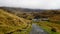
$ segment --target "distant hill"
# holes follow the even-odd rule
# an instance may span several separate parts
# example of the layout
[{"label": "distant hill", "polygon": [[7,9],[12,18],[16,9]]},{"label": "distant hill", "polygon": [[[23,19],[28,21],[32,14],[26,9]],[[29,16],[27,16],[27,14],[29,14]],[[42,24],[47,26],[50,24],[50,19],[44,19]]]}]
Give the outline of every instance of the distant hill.
[{"label": "distant hill", "polygon": [[[14,15],[7,12],[1,9],[0,10],[0,34],[10,34],[14,33],[17,34],[21,32],[22,30],[27,29],[27,25],[30,29],[31,26],[26,23],[28,22],[24,19]],[[23,33],[24,33],[24,32],[23,31]]]},{"label": "distant hill", "polygon": [[58,11],[60,12],[59,8],[58,10],[48,10],[36,9],[32,9],[24,8],[12,7],[0,7],[0,9],[2,9],[6,10],[10,12],[37,12],[44,13],[45,11],[45,13],[49,12],[53,12]]},{"label": "distant hill", "polygon": [[4,9],[10,11],[15,11],[26,12],[42,12],[44,10],[37,9],[33,9],[23,8],[19,8],[15,7],[17,8],[13,7],[0,7],[0,9]]}]

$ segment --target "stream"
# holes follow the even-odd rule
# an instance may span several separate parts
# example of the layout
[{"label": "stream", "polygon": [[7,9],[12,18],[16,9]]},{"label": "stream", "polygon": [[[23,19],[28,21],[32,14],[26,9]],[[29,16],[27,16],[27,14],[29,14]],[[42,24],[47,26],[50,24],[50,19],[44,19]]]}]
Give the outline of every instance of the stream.
[{"label": "stream", "polygon": [[48,34],[48,32],[44,31],[41,27],[33,23],[32,25],[32,29],[29,34]]}]

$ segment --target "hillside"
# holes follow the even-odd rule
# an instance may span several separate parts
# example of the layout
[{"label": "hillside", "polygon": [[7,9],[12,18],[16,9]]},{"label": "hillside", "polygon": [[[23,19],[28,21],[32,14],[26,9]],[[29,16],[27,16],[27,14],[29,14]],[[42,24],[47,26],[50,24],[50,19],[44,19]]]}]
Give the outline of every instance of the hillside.
[{"label": "hillside", "polygon": [[[27,34],[28,30],[29,28],[30,30],[31,24],[27,24],[29,23],[24,19],[17,16],[11,14],[1,9],[0,10],[0,34],[25,34],[23,33]],[[26,31],[26,32],[25,33],[25,31]]]},{"label": "hillside", "polygon": [[[35,24],[39,25],[43,29],[49,33],[51,34],[60,34],[60,10],[44,10],[41,13],[39,9],[37,12],[36,10],[33,10],[33,13],[32,10],[31,11],[27,9],[27,11],[25,11],[25,9],[19,9],[19,8],[17,9],[17,8],[9,8],[9,9],[7,8],[7,9],[5,7],[2,8],[2,7],[0,9],[3,9],[3,10],[0,10],[0,16],[1,18],[0,18],[1,23],[3,23],[4,26],[4,28],[6,24],[8,27],[11,27],[11,29],[8,30],[11,30],[11,31],[8,31],[8,32],[11,32],[12,31],[14,34],[17,33],[16,31],[16,29],[20,29],[20,31],[23,30],[22,33],[21,32],[18,32],[20,34],[24,33],[24,34],[26,33],[24,30],[27,29],[26,31],[29,31],[31,29],[30,27],[31,27],[31,24],[35,23]],[[34,17],[36,19],[35,17],[38,17],[37,21],[34,21]],[[42,18],[42,20],[38,20]],[[48,20],[44,20],[44,19],[48,19]],[[3,21],[1,19],[3,19]],[[21,10],[23,10],[21,11]],[[4,12],[4,11],[6,11]],[[12,15],[12,14],[14,14]],[[14,15],[16,15],[14,16]],[[17,16],[19,16],[17,17]],[[19,22],[17,23],[17,22]],[[12,28],[12,27],[14,27]],[[17,28],[15,29],[15,28]],[[1,31],[1,32],[3,32]],[[35,11],[36,11],[36,12]],[[8,13],[7,12],[8,12]],[[2,18],[3,17],[3,18]],[[38,22],[37,22],[38,21]],[[30,25],[29,24],[30,24]],[[12,29],[12,30],[11,30]],[[13,31],[12,30],[13,30]],[[5,33],[6,33],[6,32]]]}]

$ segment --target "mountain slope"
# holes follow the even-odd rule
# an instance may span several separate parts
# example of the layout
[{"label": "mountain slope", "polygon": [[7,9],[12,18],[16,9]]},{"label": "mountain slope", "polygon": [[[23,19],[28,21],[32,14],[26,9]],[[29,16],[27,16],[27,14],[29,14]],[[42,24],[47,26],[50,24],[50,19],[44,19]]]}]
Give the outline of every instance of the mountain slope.
[{"label": "mountain slope", "polygon": [[[4,10],[0,9],[0,34],[11,34],[15,32],[17,34],[16,32],[20,33],[22,31],[25,29],[31,28],[30,27],[32,26],[27,24],[27,21],[24,20],[26,19],[20,18],[19,17],[6,12]],[[28,25],[28,28],[27,27]],[[23,31],[23,33],[24,33],[24,32]]]}]

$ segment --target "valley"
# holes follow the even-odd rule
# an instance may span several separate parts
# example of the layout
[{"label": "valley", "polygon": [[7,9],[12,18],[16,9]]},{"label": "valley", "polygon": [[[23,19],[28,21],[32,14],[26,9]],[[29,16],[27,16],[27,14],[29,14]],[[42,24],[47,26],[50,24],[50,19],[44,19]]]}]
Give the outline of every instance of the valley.
[{"label": "valley", "polygon": [[[60,34],[60,10],[32,10],[33,9],[9,8],[9,7],[2,7],[0,8],[0,32],[1,34],[6,34],[7,33],[8,34],[8,33],[12,33],[12,34],[29,34],[30,32],[32,32],[31,30],[32,30],[33,27],[32,26],[34,22],[34,24],[37,24],[36,28],[38,28],[39,29],[39,27],[42,28],[45,32],[48,32],[49,34]],[[37,30],[35,29],[34,31]],[[40,26],[38,27],[38,26]],[[20,32],[21,31],[21,32]],[[33,32],[34,33],[34,32]]]}]

